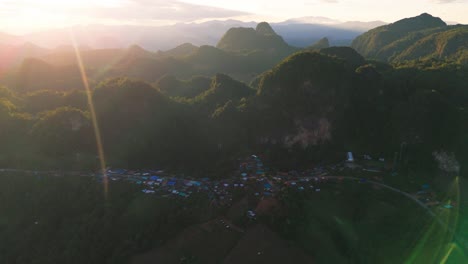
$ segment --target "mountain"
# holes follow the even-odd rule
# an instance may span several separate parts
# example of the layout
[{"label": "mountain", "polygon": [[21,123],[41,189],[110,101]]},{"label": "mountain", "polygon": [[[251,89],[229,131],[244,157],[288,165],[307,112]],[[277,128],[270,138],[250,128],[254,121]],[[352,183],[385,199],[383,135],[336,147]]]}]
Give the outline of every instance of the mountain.
[{"label": "mountain", "polygon": [[381,21],[372,21],[368,22],[354,21],[348,21],[335,25],[337,28],[346,29],[357,31],[365,31],[381,26],[388,24],[388,23]]},{"label": "mountain", "polygon": [[325,17],[315,16],[309,16],[305,17],[302,17],[290,19],[283,21],[284,22],[275,23],[275,25],[291,25],[298,24],[321,25],[325,25],[330,26],[336,28],[340,28],[344,29],[344,28],[356,30],[365,30],[363,31],[369,30],[373,28],[387,24],[386,22],[380,21],[371,21],[367,22],[357,21],[345,21],[345,22],[338,20]]},{"label": "mountain", "polygon": [[284,38],[287,43],[293,46],[298,47],[305,47],[309,46],[313,43],[323,38],[323,37],[327,37],[332,45],[345,45],[349,46],[354,38],[361,34],[365,32],[365,30],[359,30],[336,28],[332,25],[312,24],[272,24],[273,29],[280,35]]},{"label": "mountain", "polygon": [[[107,66],[123,57],[125,54],[125,49],[93,49],[91,50],[79,50],[79,53],[82,60],[84,66],[88,68],[99,68]],[[59,49],[55,51],[45,55],[39,58],[50,64],[58,66],[78,65],[76,54],[74,49]]]},{"label": "mountain", "polygon": [[317,16],[308,16],[306,17],[302,17],[289,19],[282,22],[280,23],[283,24],[339,24],[342,22],[338,20],[325,17]]},{"label": "mountain", "polygon": [[0,44],[0,76],[7,71],[12,68],[19,66],[24,59],[30,57],[39,57],[44,55],[50,52],[49,50],[39,47],[33,44],[28,42],[23,44],[17,45],[4,44]]},{"label": "mountain", "polygon": [[162,77],[157,81],[155,85],[158,90],[162,93],[170,97],[180,97],[191,98],[196,96],[204,92],[209,89],[212,82],[213,81],[209,78],[201,76],[195,76],[188,80],[180,80],[175,77],[170,75],[167,75]]},{"label": "mountain", "polygon": [[[432,54],[439,56],[452,56],[454,50],[450,48],[450,52],[441,52],[443,45],[449,43],[444,41],[449,39],[458,38],[464,39],[464,31],[463,26],[449,26],[439,18],[438,18],[425,13],[415,17],[403,19],[391,24],[379,27],[371,30],[357,37],[352,43],[352,47],[367,58],[391,61],[394,58],[398,58],[399,54],[404,53],[400,58],[413,58],[426,57]],[[462,48],[467,46],[465,41],[461,40],[456,42],[451,41],[451,44],[456,43]],[[413,56],[409,55],[411,52]],[[440,34],[437,33],[444,32]]]},{"label": "mountain", "polygon": [[[259,23],[256,28],[233,28],[227,31],[224,38],[220,40],[219,48],[206,45],[198,47],[190,43],[185,43],[167,51],[151,52],[136,44],[124,49],[119,48],[93,49],[81,44],[77,50],[88,74],[88,80],[99,82],[107,78],[119,77],[123,76],[140,79],[150,82],[154,82],[165,75],[172,75],[178,78],[188,79],[195,75],[211,76],[218,73],[228,74],[237,79],[248,82],[257,75],[267,70],[298,49],[291,47],[266,23]],[[78,68],[77,53],[71,45],[63,45],[51,50],[47,50],[43,52],[27,53],[29,56],[18,56],[14,58],[17,65],[21,64],[22,60],[29,57],[34,58],[47,64],[49,71],[47,76],[53,76],[55,71],[61,71],[65,67]],[[27,81],[34,75],[27,71],[16,69],[9,63],[0,69],[4,73],[10,72],[8,80],[4,82],[20,89],[28,90],[45,88],[41,82],[34,84]],[[58,85],[51,85],[50,89],[60,89]],[[17,84],[25,84],[26,87],[19,88]],[[11,54],[5,50],[6,56]],[[29,61],[23,65],[29,65]]]},{"label": "mountain", "polygon": [[199,47],[196,46],[190,43],[184,43],[174,48],[163,52],[159,52],[159,55],[163,56],[178,57],[184,57],[188,56],[196,51]]},{"label": "mountain", "polygon": [[28,58],[23,61],[18,70],[14,73],[10,82],[10,86],[16,88],[20,91],[31,91],[43,89],[58,90],[64,90],[83,89],[83,83],[78,65],[56,66],[52,65],[42,60],[32,58]]},{"label": "mountain", "polygon": [[115,58],[114,59],[111,64],[105,65],[108,66],[112,69],[112,68],[116,68],[125,67],[132,64],[133,62],[142,60],[146,60],[148,61],[152,59],[156,59],[157,58],[157,54],[146,50],[141,47],[137,45],[133,45],[131,46],[125,50],[123,50],[123,54],[119,57]]},{"label": "mountain", "polygon": [[349,96],[356,82],[354,69],[347,68],[341,59],[314,52],[303,52],[292,55],[274,68],[263,75],[259,82],[258,97],[252,106],[258,114],[258,120],[254,122],[263,124],[262,128],[257,129],[258,136],[264,144],[273,144],[278,143],[290,147],[296,144],[305,147],[324,144],[334,139],[333,131],[338,124],[338,120],[345,112],[345,108],[349,103]]},{"label": "mountain", "polygon": [[202,93],[197,99],[203,101],[208,104],[213,105],[219,104],[223,105],[225,103],[230,100],[238,100],[244,97],[248,97],[255,94],[255,90],[252,89],[245,84],[234,79],[226,75],[222,74],[216,74],[212,79],[209,89]]},{"label": "mountain", "polygon": [[256,29],[250,28],[241,28],[243,27],[229,29],[217,44],[217,48],[227,51],[245,51],[264,50],[280,52],[284,52],[292,49],[271,27],[268,23],[262,22],[257,25]]},{"label": "mountain", "polygon": [[323,54],[334,57],[342,59],[345,61],[345,64],[353,69],[357,68],[366,64],[366,60],[358,53],[353,49],[349,47],[328,47],[330,48],[326,48],[320,49],[320,53]]},{"label": "mountain", "polygon": [[113,25],[100,25],[78,26],[62,29],[49,30],[25,35],[24,38],[38,45],[51,48],[62,45],[70,45],[72,42],[70,38],[70,30],[73,34],[76,42],[80,45],[86,45],[97,49],[124,48],[135,44],[151,51],[164,50],[168,50],[184,43],[191,43],[197,46],[204,45],[214,45],[227,30],[232,27],[252,27],[258,23],[252,22],[245,22],[233,20],[221,21],[214,20],[202,23],[181,23],[172,25],[160,26]]},{"label": "mountain", "polygon": [[313,49],[321,49],[330,47],[330,44],[328,38],[324,37],[326,38],[323,38],[316,42],[311,46],[308,48]]},{"label": "mountain", "polygon": [[[98,25],[76,26],[68,28],[48,30],[27,34],[23,36],[16,36],[9,34],[0,33],[0,44],[18,45],[28,41],[43,47],[53,49],[59,46],[71,46],[73,42],[69,35],[72,31],[75,41],[78,45],[88,46],[94,49],[107,49],[124,48],[135,44],[153,52],[159,50],[166,51],[184,43],[191,43],[196,46],[207,45],[215,45],[227,30],[234,27],[256,27],[257,22],[246,22],[235,20],[213,20],[200,23],[180,23],[172,25],[158,26],[114,25]],[[385,23],[380,21],[366,22],[353,21],[347,22],[321,17],[307,17],[303,18],[295,18],[281,22],[269,24],[290,45],[301,47],[305,47],[326,36],[335,45],[349,45],[354,38],[365,31]]]},{"label": "mountain", "polygon": [[288,44],[298,47],[306,47],[324,37],[327,37],[332,45],[341,46],[349,46],[354,38],[363,33],[378,26],[384,25],[387,23],[380,21],[365,22],[355,21],[341,22],[341,21],[320,17],[306,17],[295,19],[287,20],[283,22],[271,24],[274,30],[284,38]]},{"label": "mountain", "polygon": [[[190,44],[186,44],[169,51],[155,53],[145,50],[139,46],[135,45],[125,49],[102,49],[80,50],[79,53],[87,73],[88,79],[92,85],[108,78],[123,77],[137,78],[149,82],[155,82],[165,75],[171,75],[178,78],[187,79],[197,75],[211,76],[220,73],[228,74],[239,80],[248,82],[256,76],[272,67],[291,53],[289,50],[277,52],[273,50],[259,50],[251,51],[247,54],[222,50],[212,46],[205,46],[197,47]],[[65,77],[80,81],[76,53],[67,49],[59,49],[40,56],[33,56],[21,63],[18,59],[18,68],[6,65],[2,72],[9,75],[1,80],[9,86],[22,90],[50,89],[67,90],[72,87],[76,88],[78,81],[68,85],[56,85]],[[67,72],[71,69],[75,69],[76,77],[71,78],[70,73],[59,76],[62,71]],[[196,96],[190,92],[184,96]],[[183,96],[177,93],[171,96]],[[33,82],[35,78],[42,81]]]},{"label": "mountain", "polygon": [[4,44],[0,44],[0,84],[11,84],[11,80],[16,78],[10,73],[14,70],[18,69],[23,61],[24,60],[31,57],[39,57],[48,54],[49,50],[39,47],[31,43],[25,43],[17,45]]},{"label": "mountain", "polygon": [[448,59],[455,60],[461,63],[468,64],[468,26],[449,26],[447,29],[441,32],[436,32],[420,39],[413,44],[409,46],[401,52],[391,57],[391,61],[401,61],[419,59],[428,59],[432,58],[443,59]]}]

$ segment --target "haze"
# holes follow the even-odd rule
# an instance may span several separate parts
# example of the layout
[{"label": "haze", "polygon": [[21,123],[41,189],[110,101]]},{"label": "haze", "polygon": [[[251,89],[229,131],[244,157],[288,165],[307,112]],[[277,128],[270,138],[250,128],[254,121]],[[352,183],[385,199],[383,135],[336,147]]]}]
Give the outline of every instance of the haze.
[{"label": "haze", "polygon": [[260,0],[252,1],[246,0],[230,1],[208,0],[187,0],[183,1],[169,0],[105,0],[101,1],[83,0],[70,0],[66,1],[54,0],[37,1],[29,0],[0,0],[0,23],[2,32],[21,34],[54,28],[60,28],[75,25],[103,24],[108,25],[148,25],[148,26],[195,22],[217,19],[236,19],[246,21],[258,21],[265,20],[273,22],[303,16],[314,16],[327,17],[342,21],[370,21],[379,20],[392,22],[402,17],[427,12],[440,17],[446,21],[467,24],[468,18],[465,14],[468,9],[468,0],[415,0],[411,1],[393,0],[374,1],[370,0],[307,0],[274,1]]}]

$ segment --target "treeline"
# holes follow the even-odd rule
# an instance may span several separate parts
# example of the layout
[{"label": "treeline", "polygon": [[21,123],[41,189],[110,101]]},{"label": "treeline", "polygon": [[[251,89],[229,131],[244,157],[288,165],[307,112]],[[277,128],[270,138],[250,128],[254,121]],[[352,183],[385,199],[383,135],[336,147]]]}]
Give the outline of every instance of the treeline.
[{"label": "treeline", "polygon": [[[467,118],[466,111],[468,95],[465,85],[468,80],[467,67],[452,61],[420,60],[396,65],[367,61],[351,48],[338,48],[334,47],[315,52],[303,52],[292,55],[271,70],[257,77],[250,86],[220,73],[211,78],[199,76],[185,81],[166,75],[153,85],[128,78],[116,78],[101,82],[89,95],[96,110],[96,118],[108,164],[117,167],[139,168],[144,167],[162,167],[201,173],[228,171],[234,167],[239,156],[254,152],[263,154],[278,167],[291,168],[306,166],[310,161],[323,162],[342,160],[344,151],[352,151],[391,158],[405,146],[404,162],[409,165],[428,169],[434,166],[432,155],[434,151],[453,152],[462,165],[467,159]],[[92,168],[97,166],[96,139],[87,94],[83,91],[59,92],[46,90],[30,93],[16,93],[2,86],[0,97],[1,138],[0,163],[2,167],[19,167]]]}]

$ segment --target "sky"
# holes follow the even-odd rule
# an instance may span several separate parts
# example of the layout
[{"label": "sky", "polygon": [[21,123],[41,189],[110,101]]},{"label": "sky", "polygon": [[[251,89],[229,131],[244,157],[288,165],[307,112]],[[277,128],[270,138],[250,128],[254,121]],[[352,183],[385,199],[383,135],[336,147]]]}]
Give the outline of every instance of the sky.
[{"label": "sky", "polygon": [[260,21],[277,22],[293,18],[312,16],[326,17],[342,21],[379,21],[392,22],[407,17],[415,16],[425,12],[440,17],[445,21],[468,24],[468,0],[286,0],[139,0],[0,0],[0,32],[21,34],[53,28],[61,28],[76,25],[91,25],[95,24],[116,25],[126,24],[137,25],[162,25],[213,20],[237,19],[245,21]]}]

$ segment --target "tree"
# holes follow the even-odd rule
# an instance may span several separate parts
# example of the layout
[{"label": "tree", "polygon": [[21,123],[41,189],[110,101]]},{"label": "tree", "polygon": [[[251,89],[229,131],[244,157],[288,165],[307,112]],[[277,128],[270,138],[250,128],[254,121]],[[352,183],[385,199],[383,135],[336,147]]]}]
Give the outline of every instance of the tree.
[{"label": "tree", "polygon": [[36,122],[31,131],[32,136],[41,149],[45,154],[57,157],[57,156],[70,155],[91,151],[94,144],[94,139],[92,126],[89,114],[78,109],[67,107],[64,107],[43,113],[40,119]]}]

